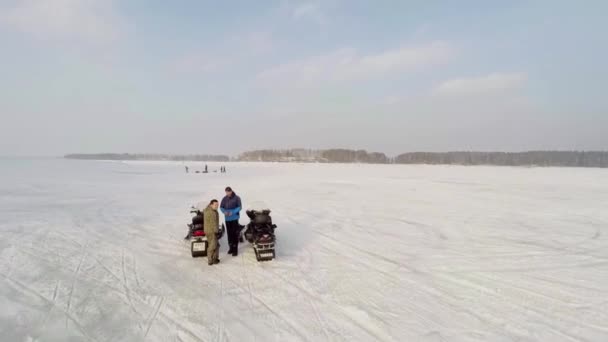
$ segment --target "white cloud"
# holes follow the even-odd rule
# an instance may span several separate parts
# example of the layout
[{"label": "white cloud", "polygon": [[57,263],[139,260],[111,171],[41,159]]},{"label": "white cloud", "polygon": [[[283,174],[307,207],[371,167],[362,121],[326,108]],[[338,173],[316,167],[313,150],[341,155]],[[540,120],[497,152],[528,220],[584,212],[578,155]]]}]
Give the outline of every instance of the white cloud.
[{"label": "white cloud", "polygon": [[183,53],[173,60],[170,66],[171,70],[181,73],[205,73],[220,72],[232,65],[249,62],[251,58],[257,57],[271,52],[274,48],[275,43],[271,34],[264,31],[254,31],[232,36],[218,43],[212,44],[189,51]]},{"label": "white cloud", "polygon": [[247,34],[243,37],[238,37],[234,40],[233,45],[241,50],[244,45],[247,49],[246,54],[254,55],[258,55],[270,52],[274,49],[274,41],[272,36],[270,33],[263,31],[255,31]]},{"label": "white cloud", "polygon": [[32,35],[38,38],[47,40],[62,39],[75,39],[98,43],[114,41],[120,34],[121,19],[114,7],[114,2],[110,0],[23,0],[14,2],[10,5],[0,5],[0,23],[19,31]]},{"label": "white cloud", "polygon": [[510,91],[521,87],[527,81],[527,74],[520,72],[515,73],[494,73],[479,77],[454,79],[445,81],[437,86],[434,90],[434,94],[460,95],[465,94],[498,93]]},{"label": "white cloud", "polygon": [[425,45],[404,47],[386,51],[376,54],[361,55],[355,49],[341,49],[328,54],[308,58],[287,63],[270,68],[258,74],[257,79],[260,84],[265,85],[282,87],[288,85],[299,87],[316,86],[328,82],[345,82],[367,80],[381,77],[391,74],[415,71],[428,66],[444,63],[452,56],[453,50],[450,45],[444,42],[434,42]]},{"label": "white cloud", "polygon": [[341,7],[342,1],[340,0],[309,0],[305,1],[299,0],[291,2],[289,1],[284,3],[281,7],[294,21],[309,22],[319,25],[320,28],[325,29],[330,23]]},{"label": "white cloud", "polygon": [[210,53],[203,51],[192,51],[180,57],[172,63],[172,68],[175,72],[182,73],[211,73],[220,71],[229,65],[232,61],[227,58],[223,58],[211,55]]},{"label": "white cloud", "polygon": [[321,18],[323,15],[320,7],[318,3],[308,2],[309,3],[304,3],[297,6],[293,8],[293,14],[292,14],[295,19],[300,19],[306,17],[311,17],[317,19]]}]

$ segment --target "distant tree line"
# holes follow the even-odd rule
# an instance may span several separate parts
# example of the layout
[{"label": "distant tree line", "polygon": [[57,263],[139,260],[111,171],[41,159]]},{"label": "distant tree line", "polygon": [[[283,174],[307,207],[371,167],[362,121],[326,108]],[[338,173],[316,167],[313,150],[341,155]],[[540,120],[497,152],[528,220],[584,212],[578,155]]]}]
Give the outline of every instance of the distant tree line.
[{"label": "distant tree line", "polygon": [[322,151],[321,155],[327,162],[344,163],[361,163],[384,164],[390,163],[390,159],[383,153],[377,152],[373,152],[369,153],[364,150],[333,149],[331,149]]},{"label": "distant tree line", "polygon": [[[300,149],[271,149],[246,151],[233,160],[238,161],[283,162],[341,163],[398,164],[420,164],[475,165],[520,166],[552,166],[575,167],[595,167],[608,168],[608,152],[600,151],[540,151],[518,152],[446,152],[442,153],[428,152],[415,152],[401,154],[394,158],[387,157],[384,153],[376,152],[368,152],[364,150],[334,149],[319,150],[298,148]],[[204,155],[128,154],[102,153],[100,154],[69,154],[64,158],[75,159],[104,160],[156,160],[179,161],[213,161],[226,162],[231,160],[227,155]]]},{"label": "distant tree line", "polygon": [[608,152],[600,151],[540,151],[518,152],[446,152],[442,153],[424,152],[415,152],[401,154],[394,158],[389,158],[383,153],[360,150],[338,149],[317,150],[297,149],[284,149],[280,150],[257,150],[244,152],[236,160],[241,161],[286,162],[362,163],[381,164],[421,164],[474,165],[521,166],[553,166],[576,167],[608,167]]},{"label": "distant tree line", "polygon": [[64,157],[70,159],[100,160],[117,160],[121,161],[126,160],[171,161],[212,161],[225,162],[231,159],[225,155],[209,155],[203,154],[181,155],[159,154],[133,154],[125,153],[121,154],[117,153],[100,153],[98,154],[69,154]]},{"label": "distant tree line", "polygon": [[576,167],[600,167],[604,168],[608,167],[608,152],[590,151],[531,151],[527,152],[457,152],[435,153],[422,152],[406,153],[399,155],[394,159],[394,163],[399,164],[440,164],[463,165],[487,165],[510,166],[553,166]]},{"label": "distant tree line", "polygon": [[370,153],[364,150],[333,149],[323,150],[297,149],[285,149],[281,150],[257,150],[244,152],[236,159],[239,161],[251,161],[274,162],[313,162],[336,163],[389,163],[390,159],[385,154],[377,152]]},{"label": "distant tree line", "polygon": [[262,150],[247,151],[239,155],[237,158],[238,161],[249,161],[272,162],[294,162],[317,161],[318,155],[312,151],[301,151],[301,153],[298,153],[293,150],[273,150],[268,149]]}]

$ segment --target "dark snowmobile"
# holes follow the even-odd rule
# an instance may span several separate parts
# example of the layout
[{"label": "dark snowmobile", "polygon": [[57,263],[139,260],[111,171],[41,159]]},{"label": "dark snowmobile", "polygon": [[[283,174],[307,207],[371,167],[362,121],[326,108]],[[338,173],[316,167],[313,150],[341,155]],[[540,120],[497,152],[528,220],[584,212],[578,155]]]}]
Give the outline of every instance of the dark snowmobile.
[{"label": "dark snowmobile", "polygon": [[275,258],[275,235],[274,231],[277,226],[273,224],[269,209],[264,209],[260,210],[247,210],[246,213],[250,220],[244,233],[245,239],[252,244],[256,257],[257,261],[267,261]]},{"label": "dark snowmobile", "polygon": [[[193,258],[207,256],[208,243],[207,238],[204,231],[204,219],[202,211],[192,206],[190,213],[195,214],[192,218],[192,223],[188,224],[189,232],[186,238],[191,244],[191,254]],[[224,224],[222,224],[217,235],[218,242],[224,234],[225,228]],[[219,243],[218,246],[219,249]]]}]

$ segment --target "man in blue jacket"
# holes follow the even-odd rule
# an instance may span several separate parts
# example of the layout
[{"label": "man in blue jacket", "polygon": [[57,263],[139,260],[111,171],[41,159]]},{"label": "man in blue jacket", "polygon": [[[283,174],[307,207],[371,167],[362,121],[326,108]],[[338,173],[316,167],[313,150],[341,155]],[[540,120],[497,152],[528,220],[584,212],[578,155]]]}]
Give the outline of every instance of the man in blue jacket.
[{"label": "man in blue jacket", "polygon": [[220,210],[224,214],[227,228],[227,235],[229,247],[228,254],[232,254],[234,256],[238,256],[238,244],[240,229],[239,219],[242,206],[240,197],[229,187],[226,187],[225,191],[226,195],[221,201]]}]

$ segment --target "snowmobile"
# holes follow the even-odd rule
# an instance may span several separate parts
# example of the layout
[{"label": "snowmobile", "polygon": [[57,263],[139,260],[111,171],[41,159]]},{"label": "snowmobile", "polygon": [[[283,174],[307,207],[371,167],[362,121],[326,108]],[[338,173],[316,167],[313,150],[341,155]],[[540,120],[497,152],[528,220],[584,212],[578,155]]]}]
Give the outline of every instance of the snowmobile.
[{"label": "snowmobile", "polygon": [[251,209],[246,211],[246,213],[250,220],[244,233],[245,239],[252,244],[256,257],[257,261],[267,261],[275,258],[275,235],[274,231],[277,227],[272,221],[269,209]]},{"label": "snowmobile", "polygon": [[[192,207],[190,211],[191,214],[195,214],[192,218],[192,223],[188,224],[189,232],[187,239],[191,245],[191,254],[193,258],[207,256],[208,242],[207,238],[204,231],[204,221],[203,212],[196,207]],[[223,235],[225,231],[225,226],[226,225],[222,224],[217,235],[217,240],[219,241]],[[219,248],[219,242],[218,245]]]}]

